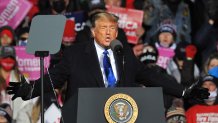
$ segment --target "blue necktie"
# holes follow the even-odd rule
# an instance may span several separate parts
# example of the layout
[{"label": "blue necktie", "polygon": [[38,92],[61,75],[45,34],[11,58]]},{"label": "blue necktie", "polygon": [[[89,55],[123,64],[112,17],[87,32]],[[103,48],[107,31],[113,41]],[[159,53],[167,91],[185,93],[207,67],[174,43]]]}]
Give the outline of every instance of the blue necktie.
[{"label": "blue necktie", "polygon": [[109,57],[108,56],[108,51],[106,50],[102,53],[104,54],[103,61],[104,70],[108,83],[108,87],[115,87],[116,79],[113,72]]}]

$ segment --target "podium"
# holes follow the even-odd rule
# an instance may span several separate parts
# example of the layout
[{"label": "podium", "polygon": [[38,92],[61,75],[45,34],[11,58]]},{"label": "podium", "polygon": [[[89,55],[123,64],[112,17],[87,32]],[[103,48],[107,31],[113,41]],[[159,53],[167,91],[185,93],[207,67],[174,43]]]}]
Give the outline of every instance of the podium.
[{"label": "podium", "polygon": [[74,96],[68,100],[65,104],[62,109],[62,115],[65,123],[108,123],[106,122],[113,123],[165,123],[165,112],[164,108],[163,99],[162,88],[158,87],[144,88],[132,87],[134,88],[79,88],[78,95]]}]

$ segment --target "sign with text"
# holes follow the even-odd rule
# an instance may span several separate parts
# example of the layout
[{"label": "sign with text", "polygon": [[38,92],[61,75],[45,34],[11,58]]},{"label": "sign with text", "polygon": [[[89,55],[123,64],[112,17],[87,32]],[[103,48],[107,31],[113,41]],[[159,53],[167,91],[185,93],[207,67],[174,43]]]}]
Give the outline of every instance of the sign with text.
[{"label": "sign with text", "polygon": [[85,21],[84,12],[82,11],[79,11],[75,12],[69,12],[64,14],[67,18],[72,20],[75,21],[75,31],[79,31],[83,30],[83,29],[85,25]]},{"label": "sign with text", "polygon": [[122,8],[120,7],[106,6],[108,11],[109,12],[114,14],[119,17],[119,27],[123,29],[125,32],[127,36],[128,42],[133,44],[137,44],[138,38],[136,35],[136,30],[137,28],[142,26],[143,16],[143,11],[132,9]]},{"label": "sign with text", "polygon": [[[26,77],[30,80],[35,80],[39,78],[40,78],[40,60],[39,58],[34,56],[34,55],[27,54],[26,51],[26,47],[22,46],[17,46],[15,47],[16,53],[16,61],[17,59],[19,69],[25,76]],[[45,69],[49,67],[50,61],[50,57],[45,57],[44,62]]]},{"label": "sign with text", "polygon": [[27,13],[28,13],[32,6],[32,4],[27,0],[0,0],[0,27],[2,26],[6,26],[6,25],[10,26],[14,29],[16,29],[16,28],[21,22],[25,17]]},{"label": "sign with text", "polygon": [[170,60],[172,59],[175,54],[173,49],[168,48],[158,47],[157,50],[158,48],[159,57],[158,55],[157,65],[161,66],[162,68],[166,69]]}]

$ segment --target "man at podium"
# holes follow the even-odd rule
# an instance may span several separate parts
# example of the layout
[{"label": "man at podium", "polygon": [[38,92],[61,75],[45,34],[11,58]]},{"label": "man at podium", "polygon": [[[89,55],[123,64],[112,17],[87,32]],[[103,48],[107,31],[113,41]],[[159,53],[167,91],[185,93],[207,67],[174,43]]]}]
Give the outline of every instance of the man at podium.
[{"label": "man at podium", "polygon": [[[208,90],[200,88],[193,87],[186,89],[177,83],[175,79],[174,79],[168,75],[162,74],[155,70],[144,66],[142,63],[137,60],[132,51],[127,44],[122,44],[118,41],[114,47],[118,47],[118,50],[112,51],[110,44],[114,42],[118,34],[118,18],[112,14],[105,12],[94,14],[92,21],[92,26],[91,33],[92,31],[93,40],[88,42],[80,43],[74,45],[66,49],[64,53],[63,58],[59,64],[49,70],[49,73],[44,76],[44,82],[45,92],[52,91],[52,87],[51,83],[53,82],[54,88],[61,88],[67,80],[68,84],[67,82],[66,100],[77,95],[78,88],[95,87],[103,88],[124,87],[129,87],[136,86],[141,84],[152,87],[163,87],[163,91],[168,94],[178,97],[186,97],[191,95],[199,99],[203,99],[208,97]],[[15,83],[11,82],[8,88],[8,94],[14,94],[13,99],[20,97],[24,100],[28,100],[29,99],[40,95],[40,89],[41,85],[40,79],[36,80],[34,88],[31,84],[28,84],[22,76],[20,83]]]}]

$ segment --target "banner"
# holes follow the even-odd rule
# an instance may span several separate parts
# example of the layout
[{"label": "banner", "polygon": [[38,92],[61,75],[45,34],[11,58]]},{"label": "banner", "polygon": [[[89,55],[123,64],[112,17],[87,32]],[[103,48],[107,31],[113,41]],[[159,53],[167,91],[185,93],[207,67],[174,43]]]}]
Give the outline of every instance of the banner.
[{"label": "banner", "polygon": [[123,8],[110,6],[106,6],[108,11],[109,12],[114,14],[119,17],[119,27],[123,29],[125,32],[127,36],[128,42],[133,44],[137,44],[138,38],[136,35],[136,30],[137,28],[142,26],[143,16],[143,11],[132,9]]},{"label": "banner", "polygon": [[[19,69],[25,76],[26,77],[30,80],[35,80],[39,78],[40,78],[40,60],[39,58],[34,56],[34,55],[27,54],[26,51],[26,47],[24,46],[15,46],[16,54],[16,61],[17,59]],[[46,57],[45,56],[44,63],[45,68],[48,68],[50,63],[50,56]]]},{"label": "banner", "polygon": [[85,25],[85,21],[84,12],[82,11],[79,11],[75,12],[71,12],[63,14],[67,17],[67,18],[72,20],[75,21],[75,31],[79,31],[83,30]]},{"label": "banner", "polygon": [[12,27],[13,29],[17,29],[16,28],[21,22],[25,17],[31,8],[32,6],[32,4],[26,0],[0,0],[0,27],[3,26],[7,25]]},{"label": "banner", "polygon": [[158,48],[159,57],[158,55],[157,65],[161,66],[162,68],[166,69],[170,61],[173,57],[175,54],[173,49],[167,48],[158,47],[157,50]]}]

